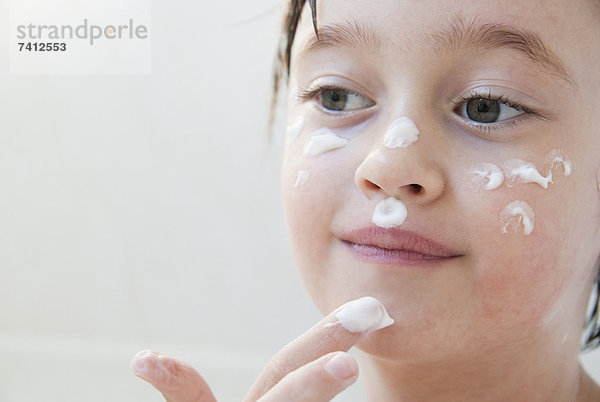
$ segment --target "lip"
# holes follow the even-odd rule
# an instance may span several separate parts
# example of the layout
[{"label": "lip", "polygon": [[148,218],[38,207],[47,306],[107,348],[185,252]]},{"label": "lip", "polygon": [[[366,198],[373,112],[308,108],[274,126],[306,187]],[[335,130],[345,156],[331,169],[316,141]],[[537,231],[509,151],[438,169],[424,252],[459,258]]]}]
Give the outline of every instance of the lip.
[{"label": "lip", "polygon": [[463,253],[414,232],[400,229],[387,229],[376,227],[367,227],[351,231],[338,237],[347,248],[357,257],[368,262],[391,265],[426,265],[444,262],[463,256]]}]

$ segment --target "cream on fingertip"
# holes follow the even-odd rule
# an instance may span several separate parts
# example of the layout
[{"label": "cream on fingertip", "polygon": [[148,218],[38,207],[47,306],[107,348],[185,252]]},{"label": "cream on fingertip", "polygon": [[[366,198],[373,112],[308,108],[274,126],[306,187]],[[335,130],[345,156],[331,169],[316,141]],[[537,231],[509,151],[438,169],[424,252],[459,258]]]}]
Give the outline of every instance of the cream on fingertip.
[{"label": "cream on fingertip", "polygon": [[368,296],[345,303],[334,312],[337,321],[326,325],[326,327],[330,327],[339,324],[350,332],[367,334],[392,325],[394,321],[389,315],[382,303],[378,299]]}]

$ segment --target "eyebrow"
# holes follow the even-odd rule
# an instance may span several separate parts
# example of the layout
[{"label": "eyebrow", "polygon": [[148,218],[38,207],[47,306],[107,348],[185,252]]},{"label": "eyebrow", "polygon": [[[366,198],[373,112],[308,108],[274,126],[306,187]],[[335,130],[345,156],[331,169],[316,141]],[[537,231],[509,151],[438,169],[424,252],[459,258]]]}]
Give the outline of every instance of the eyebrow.
[{"label": "eyebrow", "polygon": [[[467,48],[492,50],[497,49],[511,49],[523,54],[551,74],[564,80],[571,85],[575,87],[575,81],[559,57],[546,46],[539,35],[531,31],[507,24],[495,23],[478,23],[476,19],[466,23],[460,18],[454,18],[448,26],[432,34],[433,46],[437,52],[443,52],[456,51]],[[348,20],[341,24],[324,25],[318,28],[318,37],[313,36],[299,53],[319,49],[337,47],[360,47],[372,51],[379,49],[383,43],[372,26],[361,23],[355,20]]]},{"label": "eyebrow", "polygon": [[507,48],[520,52],[552,74],[564,80],[571,85],[575,85],[575,81],[559,57],[546,46],[540,36],[534,32],[511,25],[499,23],[478,23],[475,18],[466,24],[461,18],[455,18],[447,27],[433,34],[434,48],[439,51],[455,51],[466,48],[491,50]]},{"label": "eyebrow", "polygon": [[318,28],[318,36],[312,37],[310,41],[304,46],[303,51],[307,51],[325,48],[338,47],[362,47],[370,50],[374,50],[380,47],[381,43],[380,39],[371,25],[362,24],[355,20],[347,20],[342,24],[325,25]]}]

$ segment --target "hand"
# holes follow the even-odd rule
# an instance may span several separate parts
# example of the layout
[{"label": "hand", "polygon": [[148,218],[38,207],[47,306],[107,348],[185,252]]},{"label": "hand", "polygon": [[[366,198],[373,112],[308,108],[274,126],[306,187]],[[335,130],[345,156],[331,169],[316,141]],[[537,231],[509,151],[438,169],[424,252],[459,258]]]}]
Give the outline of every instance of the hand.
[{"label": "hand", "polygon": [[[275,355],[251,388],[245,398],[245,402],[256,401],[267,402],[304,400],[317,401],[329,401],[356,381],[358,374],[358,366],[353,357],[346,352],[373,328],[366,328],[361,332],[350,332],[338,322],[337,309],[299,337],[287,345]],[[167,402],[211,402],[216,400],[207,383],[193,368],[184,362],[154,351],[142,351],[135,356],[131,363],[132,372],[147,381],[163,394]]]}]

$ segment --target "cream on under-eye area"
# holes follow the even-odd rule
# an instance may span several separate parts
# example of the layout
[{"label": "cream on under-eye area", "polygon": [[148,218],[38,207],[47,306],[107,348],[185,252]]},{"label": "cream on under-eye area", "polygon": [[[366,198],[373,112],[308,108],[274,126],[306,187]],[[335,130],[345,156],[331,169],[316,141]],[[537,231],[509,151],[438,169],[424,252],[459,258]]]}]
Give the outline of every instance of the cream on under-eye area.
[{"label": "cream on under-eye area", "polygon": [[522,231],[524,235],[529,235],[533,232],[535,225],[535,215],[532,207],[524,201],[516,200],[507,205],[500,214],[500,218],[502,226],[502,233],[507,234],[509,231],[514,232],[518,232]]},{"label": "cream on under-eye area", "polygon": [[344,147],[348,144],[348,140],[337,135],[334,132],[327,128],[321,128],[314,132],[307,142],[304,147],[304,157],[312,157],[331,151]]},{"label": "cream on under-eye area", "polygon": [[415,123],[409,117],[401,117],[391,123],[384,136],[384,146],[391,149],[398,148],[405,148],[418,140],[419,131]]},{"label": "cream on under-eye area", "polygon": [[286,136],[288,143],[292,143],[300,134],[302,131],[304,127],[304,119],[301,115],[292,125],[286,127]]}]

